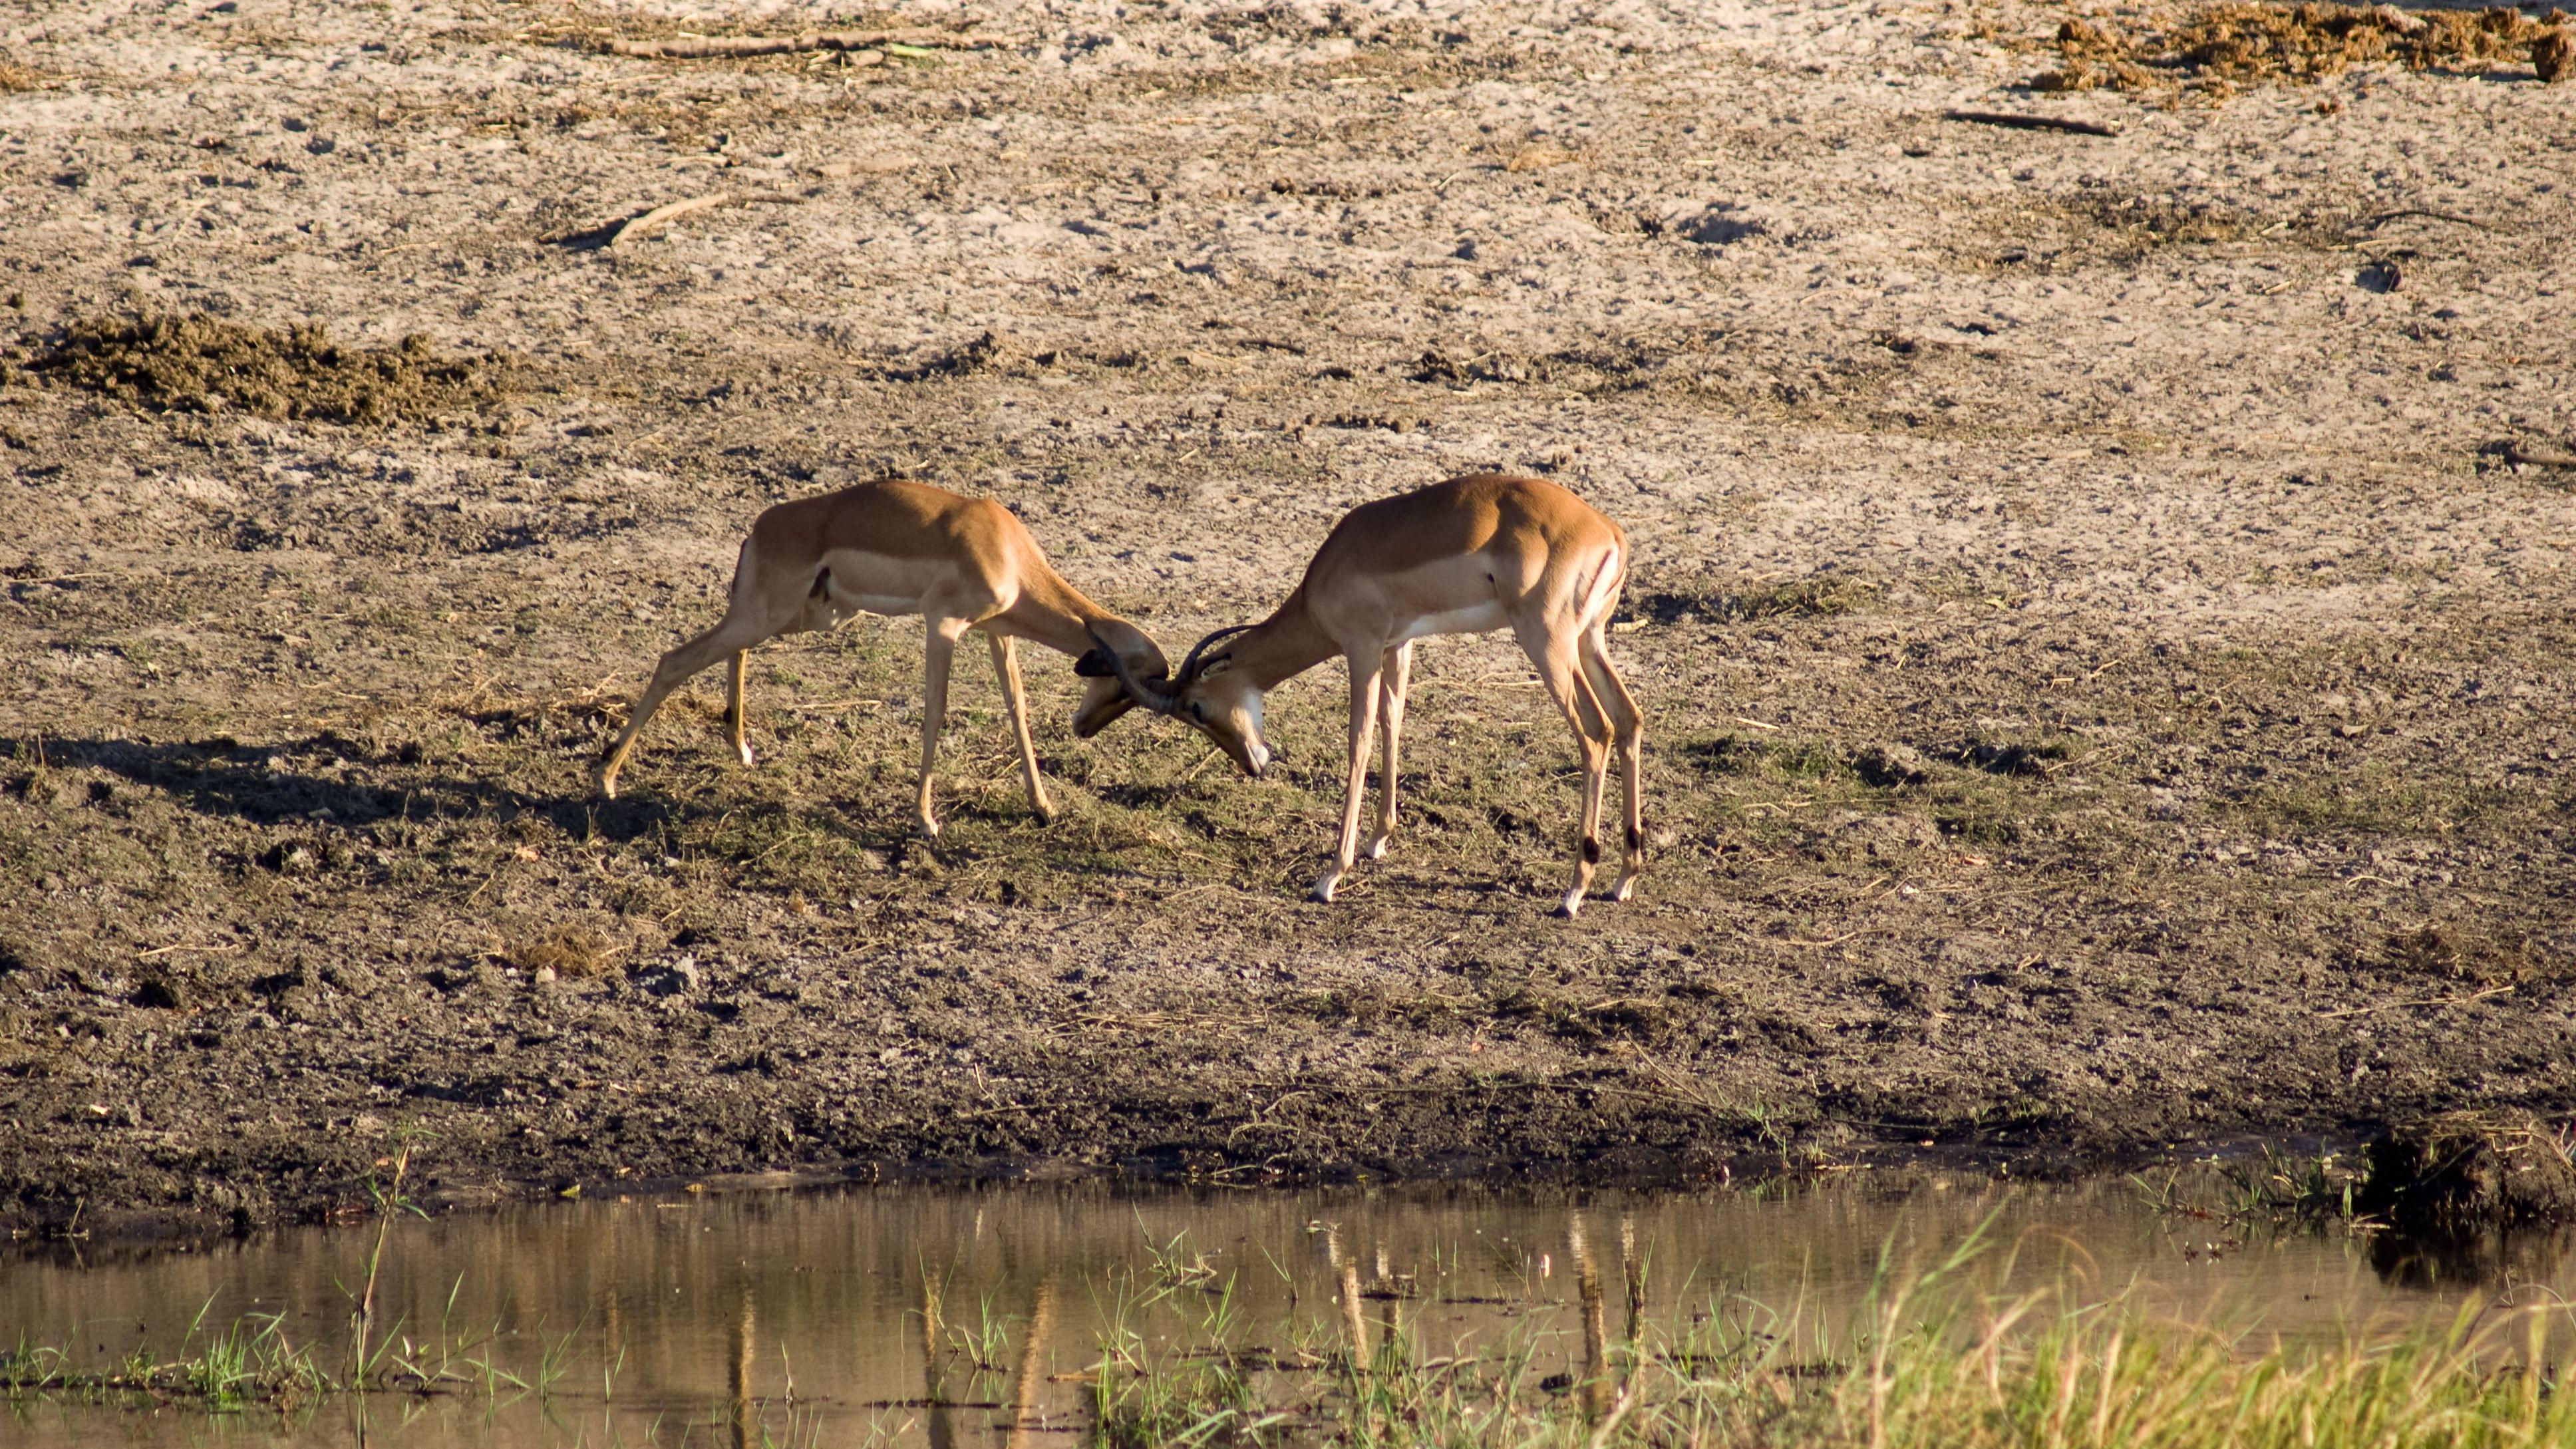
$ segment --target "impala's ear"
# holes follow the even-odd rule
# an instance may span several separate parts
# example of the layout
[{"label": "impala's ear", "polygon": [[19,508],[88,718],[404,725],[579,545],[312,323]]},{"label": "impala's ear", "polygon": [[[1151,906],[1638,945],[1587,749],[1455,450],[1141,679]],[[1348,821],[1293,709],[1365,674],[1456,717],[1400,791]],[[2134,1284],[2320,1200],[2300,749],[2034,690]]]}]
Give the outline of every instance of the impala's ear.
[{"label": "impala's ear", "polygon": [[1204,681],[1219,676],[1231,668],[1232,662],[1230,656],[1222,656],[1201,666],[1195,677],[1197,681]]},{"label": "impala's ear", "polygon": [[1106,651],[1098,647],[1094,647],[1077,658],[1074,665],[1074,671],[1080,678],[1115,678],[1115,673]]}]

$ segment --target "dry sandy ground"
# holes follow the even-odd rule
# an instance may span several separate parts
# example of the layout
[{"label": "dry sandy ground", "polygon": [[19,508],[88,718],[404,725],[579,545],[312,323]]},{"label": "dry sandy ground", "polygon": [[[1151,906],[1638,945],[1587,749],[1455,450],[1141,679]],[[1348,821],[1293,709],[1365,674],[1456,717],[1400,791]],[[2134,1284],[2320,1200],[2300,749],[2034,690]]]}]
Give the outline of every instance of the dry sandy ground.
[{"label": "dry sandy ground", "polygon": [[[0,1194],[20,1220],[278,1216],[338,1202],[408,1134],[438,1195],[762,1169],[1497,1172],[1666,1179],[1929,1150],[2025,1171],[2571,1095],[2570,471],[2512,459],[2576,435],[2576,91],[2508,63],[2418,74],[2383,66],[2228,99],[2026,91],[2063,8],[1991,3],[1029,4],[827,17],[973,30],[1004,43],[888,59],[631,60],[586,38],[786,30],[819,14],[665,6],[12,3],[0,8],[0,471]],[[757,768],[726,766],[709,706],[666,711],[610,804],[585,772],[657,652],[712,620],[741,530],[766,503],[894,471],[1005,500],[1074,581],[1177,646],[1274,603],[1342,508],[1497,465],[1563,480],[1627,526],[1635,555],[1617,651],[1648,714],[1654,859],[1638,900],[1547,919],[1573,829],[1572,748],[1504,639],[1423,649],[1398,847],[1326,909],[1301,902],[1338,810],[1339,668],[1289,685],[1271,711],[1289,768],[1244,782],[1196,742],[1140,718],[1076,743],[1066,660],[1030,661],[1063,819],[1027,817],[981,651],[963,653],[935,848],[906,838],[919,626],[869,619],[755,657]],[[186,313],[452,357],[502,352],[498,391],[451,414],[348,424],[86,389],[44,370],[76,320]],[[2116,122],[2114,138],[1955,123],[1957,105]],[[696,212],[609,248],[616,222],[710,192],[783,198]]]}]

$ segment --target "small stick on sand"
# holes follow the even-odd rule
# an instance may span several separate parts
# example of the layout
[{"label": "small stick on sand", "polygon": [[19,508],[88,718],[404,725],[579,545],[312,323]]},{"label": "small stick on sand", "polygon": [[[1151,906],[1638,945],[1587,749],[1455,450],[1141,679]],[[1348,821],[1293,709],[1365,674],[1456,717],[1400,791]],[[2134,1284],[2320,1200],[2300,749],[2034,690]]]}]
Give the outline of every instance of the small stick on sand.
[{"label": "small stick on sand", "polygon": [[2095,122],[2066,118],[2015,113],[1960,110],[1945,111],[1946,120],[2019,129],[2052,131],[2116,138],[2121,133],[2118,127]]},{"label": "small stick on sand", "polygon": [[802,204],[804,197],[778,192],[759,192],[737,196],[726,193],[716,193],[690,198],[656,207],[621,225],[608,243],[609,249],[616,250],[676,217],[701,209],[755,203]]},{"label": "small stick on sand", "polygon": [[596,48],[610,54],[634,58],[732,58],[826,50],[859,51],[886,44],[959,49],[990,48],[1004,43],[1003,38],[930,29],[911,28],[861,31],[811,32],[772,37],[683,37],[661,40],[628,40],[612,38],[596,41]]},{"label": "small stick on sand", "polygon": [[2576,468],[2576,453],[2567,450],[2535,447],[2516,442],[2507,444],[2503,455],[2508,463],[2563,468]]},{"label": "small stick on sand", "polygon": [[2431,209],[2409,208],[2382,213],[2369,219],[2361,224],[2366,228],[2374,230],[2384,223],[2404,218],[2419,217],[2462,225],[2484,231],[2498,231],[2498,227],[2461,215]]}]

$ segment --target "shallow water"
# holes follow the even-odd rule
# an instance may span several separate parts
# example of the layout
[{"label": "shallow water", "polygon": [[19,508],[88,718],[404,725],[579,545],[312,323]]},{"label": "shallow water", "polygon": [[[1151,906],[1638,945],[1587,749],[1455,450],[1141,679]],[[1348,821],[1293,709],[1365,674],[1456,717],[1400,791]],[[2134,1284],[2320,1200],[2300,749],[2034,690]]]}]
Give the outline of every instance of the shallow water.
[{"label": "shallow water", "polygon": [[[1887,1253],[1898,1265],[1932,1265],[1983,1229],[1988,1248],[1967,1273],[1982,1291],[2071,1283],[2088,1300],[2129,1292],[2149,1311],[2241,1327],[2255,1346],[2449,1321],[2464,1303],[2535,1285],[2571,1286],[2561,1238],[2435,1262],[2341,1231],[2251,1233],[2157,1209],[2128,1181],[2040,1189],[1938,1181],[1696,1195],[1539,1195],[1427,1188],[1137,1194],[1093,1185],[958,1189],[890,1188],[569,1203],[394,1225],[378,1289],[380,1337],[460,1376],[449,1392],[333,1399],[301,1412],[211,1415],[197,1405],[99,1405],[61,1394],[22,1394],[0,1422],[0,1442],[61,1445],[356,1442],[417,1445],[916,1443],[933,1445],[1082,1443],[1092,1421],[1079,1370],[1099,1360],[1103,1334],[1122,1321],[1156,1354],[1205,1341],[1205,1321],[1222,1301],[1238,1316],[1231,1343],[1287,1355],[1405,1331],[1422,1353],[1520,1335],[1544,1365],[1581,1366],[1586,1338],[1713,1312],[1821,1345],[1855,1308]],[[290,1338],[344,1365],[351,1303],[376,1233],[359,1226],[305,1229],[191,1252],[54,1248],[0,1266],[0,1342],[62,1346],[72,1367],[106,1371],[140,1344],[162,1359],[179,1357],[191,1325],[276,1313]],[[558,1375],[542,1394],[482,1375],[478,1360],[535,1383],[553,1352]]]}]

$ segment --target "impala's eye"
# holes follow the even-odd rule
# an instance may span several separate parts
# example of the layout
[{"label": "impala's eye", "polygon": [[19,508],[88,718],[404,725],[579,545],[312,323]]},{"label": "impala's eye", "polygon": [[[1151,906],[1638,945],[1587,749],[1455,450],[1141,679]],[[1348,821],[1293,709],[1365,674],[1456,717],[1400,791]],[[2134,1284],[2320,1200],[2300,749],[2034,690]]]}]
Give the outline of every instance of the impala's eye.
[{"label": "impala's eye", "polygon": [[1203,705],[1198,702],[1194,701],[1190,705],[1190,713],[1193,720],[1203,724],[1206,718]]}]

